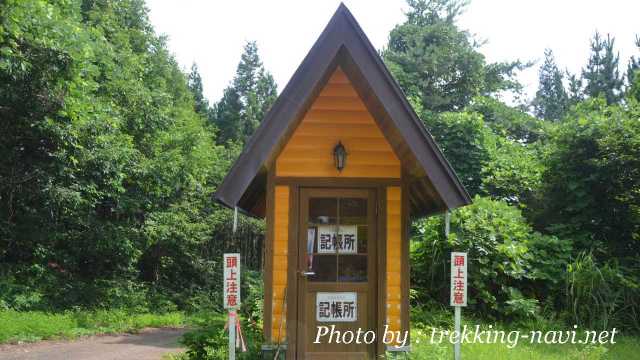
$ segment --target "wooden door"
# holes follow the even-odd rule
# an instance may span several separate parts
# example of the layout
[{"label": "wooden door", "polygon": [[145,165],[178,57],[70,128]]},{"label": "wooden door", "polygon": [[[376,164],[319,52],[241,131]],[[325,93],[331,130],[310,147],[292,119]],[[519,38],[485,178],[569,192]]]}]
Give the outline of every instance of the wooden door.
[{"label": "wooden door", "polygon": [[[297,359],[371,359],[375,357],[376,342],[356,344],[359,329],[361,340],[365,340],[362,335],[368,331],[375,331],[377,322],[376,312],[377,306],[376,232],[375,193],[373,189],[323,189],[301,188],[300,193],[300,218],[298,242],[298,284]],[[328,335],[320,336],[325,330],[329,331]],[[351,337],[349,331],[354,338],[348,343]]]}]

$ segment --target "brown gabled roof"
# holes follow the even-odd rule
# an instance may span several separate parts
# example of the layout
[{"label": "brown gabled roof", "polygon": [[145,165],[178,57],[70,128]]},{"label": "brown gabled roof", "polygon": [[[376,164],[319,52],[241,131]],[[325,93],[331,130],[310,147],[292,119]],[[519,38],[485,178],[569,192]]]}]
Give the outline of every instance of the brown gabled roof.
[{"label": "brown gabled roof", "polygon": [[330,21],[239,156],[215,194],[216,201],[232,208],[236,206],[249,215],[264,217],[267,168],[275,159],[291,134],[336,67],[340,66],[347,75],[401,161],[406,176],[410,176],[409,198],[413,215],[427,215],[470,204],[471,199],[446,159],[411,107],[399,86],[353,16],[344,4],[340,5]]}]

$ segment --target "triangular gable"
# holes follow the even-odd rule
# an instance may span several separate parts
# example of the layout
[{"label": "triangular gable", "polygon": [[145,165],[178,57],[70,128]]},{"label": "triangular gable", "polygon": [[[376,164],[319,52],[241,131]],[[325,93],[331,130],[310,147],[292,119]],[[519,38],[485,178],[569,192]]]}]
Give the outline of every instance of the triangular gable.
[{"label": "triangular gable", "polygon": [[[401,178],[401,163],[382,131],[344,72],[338,67],[333,73],[287,141],[276,160],[275,175],[279,177],[307,177],[328,178],[332,177],[349,178]],[[342,171],[338,171],[334,164],[332,149],[338,142],[342,143],[348,151],[347,165]]]},{"label": "triangular gable", "polygon": [[342,3],[320,36],[270,110],[219,187],[215,195],[216,200],[229,207],[237,207],[251,215],[260,217],[264,216],[267,168],[272,165],[307,111],[338,66],[344,71],[401,161],[406,176],[410,177],[409,198],[413,215],[425,215],[465,205],[471,202],[469,196],[433,139],[418,118],[376,51],[347,8]]}]

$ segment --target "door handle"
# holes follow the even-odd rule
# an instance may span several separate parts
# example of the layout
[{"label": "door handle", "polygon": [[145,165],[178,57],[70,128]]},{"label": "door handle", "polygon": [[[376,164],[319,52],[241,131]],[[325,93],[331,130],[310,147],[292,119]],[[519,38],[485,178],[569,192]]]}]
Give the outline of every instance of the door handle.
[{"label": "door handle", "polygon": [[299,274],[304,277],[314,276],[316,275],[315,272],[311,271],[299,271]]}]

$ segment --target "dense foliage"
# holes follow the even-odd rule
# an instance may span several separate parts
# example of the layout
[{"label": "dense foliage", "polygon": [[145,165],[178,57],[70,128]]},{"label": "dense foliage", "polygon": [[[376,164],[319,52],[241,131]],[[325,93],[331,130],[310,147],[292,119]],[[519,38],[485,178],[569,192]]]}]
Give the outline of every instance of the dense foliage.
[{"label": "dense foliage", "polygon": [[[539,149],[532,144],[524,144],[504,136],[497,135],[495,129],[502,130],[500,124],[486,121],[482,113],[472,111],[472,106],[468,111],[460,112],[448,112],[435,115],[425,114],[425,125],[430,131],[440,146],[446,157],[454,166],[457,174],[470,194],[491,195],[512,204],[525,205],[525,201],[531,198],[533,194],[541,185],[542,174],[544,166],[538,157]],[[490,119],[496,117],[504,119],[503,113],[495,117],[496,109],[490,109],[494,104],[485,103],[482,109]]]},{"label": "dense foliage", "polygon": [[[539,73],[539,89],[530,105],[507,106],[491,91],[508,88],[510,72],[504,72],[496,86],[488,88],[485,75],[496,68],[485,62],[474,47],[471,36],[458,28],[455,21],[463,6],[461,2],[444,0],[411,1],[407,21],[393,29],[385,55],[387,63],[471,195],[475,196],[473,205],[454,211],[451,218],[451,237],[444,239],[442,216],[414,222],[412,241],[412,284],[415,290],[414,304],[448,303],[448,252],[456,250],[468,251],[470,256],[470,308],[480,315],[511,320],[544,315],[591,327],[617,326],[626,329],[640,330],[640,279],[640,162],[640,114],[637,101],[638,87],[638,55],[630,59],[625,84],[619,70],[619,57],[614,47],[615,39],[596,33],[591,42],[591,53],[581,76],[562,73],[548,49]],[[528,107],[536,117],[527,114]]]},{"label": "dense foliage", "polygon": [[[186,76],[168,53],[163,37],[157,37],[149,23],[143,1],[11,1],[0,4],[0,111],[2,119],[0,126],[0,288],[0,306],[18,309],[88,306],[150,308],[158,310],[220,303],[218,260],[225,249],[237,249],[237,241],[230,236],[231,214],[213,205],[212,195],[240,146],[216,146],[216,128],[205,115],[202,97],[197,97],[197,78]],[[249,255],[249,264],[260,265],[261,224],[241,219],[240,233],[255,249],[243,248]]]},{"label": "dense foliage", "polygon": [[565,238],[570,238],[584,249],[594,249],[596,255],[621,260],[640,255],[640,185],[640,109],[636,106],[625,107],[617,106],[607,106],[601,98],[584,102],[577,106],[561,125],[554,129],[553,146],[549,148],[546,160],[545,187],[543,196],[546,200],[538,221]]}]

